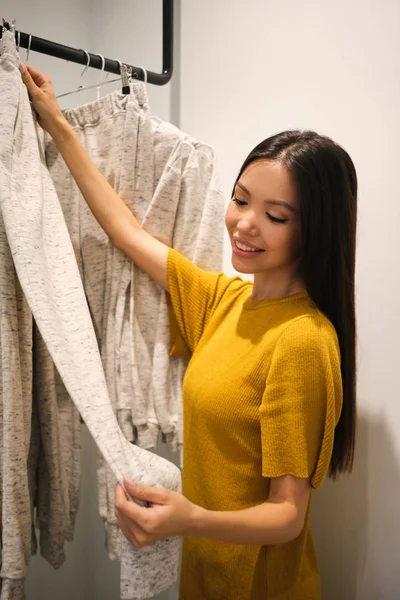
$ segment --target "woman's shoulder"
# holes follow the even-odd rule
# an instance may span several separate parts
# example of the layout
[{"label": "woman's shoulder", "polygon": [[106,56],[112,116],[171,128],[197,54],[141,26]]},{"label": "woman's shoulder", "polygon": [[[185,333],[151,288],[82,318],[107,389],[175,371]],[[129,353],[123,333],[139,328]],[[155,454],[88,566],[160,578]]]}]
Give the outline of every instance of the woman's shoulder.
[{"label": "woman's shoulder", "polygon": [[334,352],[339,352],[339,345],[337,333],[331,321],[314,305],[310,303],[307,309],[302,314],[298,315],[286,322],[282,328],[280,336],[278,341],[280,345],[286,345],[293,351],[301,352],[322,350]]},{"label": "woman's shoulder", "polygon": [[210,270],[203,259],[200,267],[177,250],[170,248],[168,254],[168,272],[172,274],[172,272],[185,274],[188,280],[192,283],[196,281],[207,281],[211,288],[214,287],[218,289],[218,291],[229,292],[234,295],[250,290],[252,286],[252,282],[243,280],[239,275],[229,275],[221,270]]}]

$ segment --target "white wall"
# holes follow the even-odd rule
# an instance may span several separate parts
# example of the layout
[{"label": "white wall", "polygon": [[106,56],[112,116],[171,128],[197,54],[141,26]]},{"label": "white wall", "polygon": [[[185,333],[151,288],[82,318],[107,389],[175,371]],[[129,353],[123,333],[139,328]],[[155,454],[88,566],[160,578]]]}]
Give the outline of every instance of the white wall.
[{"label": "white wall", "polygon": [[[399,35],[400,5],[397,0],[338,0],[334,2],[317,0],[248,1],[204,0],[200,3],[183,0],[181,18],[181,127],[198,138],[213,145],[219,157],[223,182],[227,197],[242,161],[255,144],[273,133],[290,128],[310,128],[331,136],[348,150],[356,165],[360,184],[357,283],[357,304],[359,335],[359,417],[357,455],[353,474],[334,484],[327,482],[314,498],[313,523],[321,564],[325,600],[399,600],[400,572],[398,561],[400,538],[399,498],[400,488],[400,408],[396,362],[399,350],[399,260],[400,185],[397,163],[400,129],[400,40]],[[225,255],[225,270],[232,273],[228,244]]]},{"label": "white wall", "polygon": [[[109,58],[118,59],[125,63],[143,67],[156,72],[161,72],[162,66],[162,0],[115,0],[111,2],[107,0],[86,0],[89,10],[92,48],[94,53],[99,52]],[[171,111],[170,101],[171,83],[164,86],[147,85],[147,91],[152,112],[163,119],[169,120]]]}]

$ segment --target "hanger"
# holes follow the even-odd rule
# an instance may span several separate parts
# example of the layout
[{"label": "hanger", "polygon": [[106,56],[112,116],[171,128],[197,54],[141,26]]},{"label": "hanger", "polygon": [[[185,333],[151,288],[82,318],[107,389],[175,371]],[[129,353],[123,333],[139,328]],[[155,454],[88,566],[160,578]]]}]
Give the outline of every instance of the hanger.
[{"label": "hanger", "polygon": [[13,33],[15,30],[15,20],[14,18],[11,24],[11,26],[3,17],[2,20],[2,33],[3,35],[6,31],[10,31]]},{"label": "hanger", "polygon": [[130,69],[125,65],[118,61],[120,65],[121,78],[122,82],[122,93],[126,95],[130,94],[131,69]]},{"label": "hanger", "polygon": [[27,50],[25,63],[29,63],[28,62],[31,46],[32,36],[33,35],[29,34],[29,38]]},{"label": "hanger", "polygon": [[11,26],[9,22],[7,22],[3,17],[2,20],[2,34],[3,34],[7,31],[9,31],[14,34],[15,34],[16,21],[14,18],[11,23]]},{"label": "hanger", "polygon": [[98,83],[90,86],[86,86],[82,85],[82,78],[86,71],[90,66],[90,55],[86,50],[82,50],[86,55],[87,59],[87,63],[81,74],[80,79],[80,83],[77,89],[75,90],[58,95],[57,98],[65,97],[79,92],[96,88],[99,89],[100,86],[108,84],[119,81],[121,78],[117,78],[110,80]]},{"label": "hanger", "polygon": [[146,86],[147,82],[147,78],[148,78],[146,69],[143,69],[145,68],[141,66],[137,67],[140,68],[142,70],[144,79],[144,83]]},{"label": "hanger", "polygon": [[78,91],[85,89],[85,87],[82,83],[82,80],[85,73],[89,67],[90,65],[90,57],[89,53],[85,50],[82,50],[85,52],[87,59],[87,63],[80,75],[80,82],[78,86]]},{"label": "hanger", "polygon": [[99,78],[99,82],[97,88],[97,101],[101,100],[100,99],[100,87],[106,83],[106,81],[102,82],[103,77],[104,73],[105,63],[105,59],[103,55],[99,54],[97,55],[100,56],[100,57],[102,61],[102,66]]},{"label": "hanger", "polygon": [[[11,26],[3,17],[2,22],[2,33],[4,34],[5,31],[9,31],[13,34],[15,35],[16,31],[16,19],[12,19]],[[17,33],[17,45],[16,47],[19,55],[20,52],[20,30],[18,30]],[[31,40],[32,37],[33,36],[29,35],[29,41],[27,53],[27,57],[26,62],[28,62],[29,52],[30,52]]]}]

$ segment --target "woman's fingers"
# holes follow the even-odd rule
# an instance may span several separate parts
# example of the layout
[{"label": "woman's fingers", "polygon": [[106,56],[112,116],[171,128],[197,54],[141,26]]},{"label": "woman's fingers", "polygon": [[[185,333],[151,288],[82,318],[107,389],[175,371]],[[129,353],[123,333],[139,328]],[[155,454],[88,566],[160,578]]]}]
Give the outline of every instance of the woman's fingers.
[{"label": "woman's fingers", "polygon": [[169,490],[162,488],[150,486],[146,486],[129,481],[125,479],[124,484],[128,493],[134,498],[148,502],[162,505],[167,504],[170,497]]},{"label": "woman's fingers", "polygon": [[25,67],[35,84],[40,88],[41,88],[46,85],[51,85],[51,80],[48,76],[41,72],[31,65],[27,64],[26,63]]},{"label": "woman's fingers", "polygon": [[57,124],[63,122],[63,117],[50,78],[30,65],[26,65],[20,64],[20,70],[22,79],[27,88],[33,106],[38,116],[38,121],[42,127],[51,134]]},{"label": "woman's fingers", "polygon": [[22,63],[20,66],[20,70],[22,79],[25,84],[32,99],[36,98],[38,94],[39,90],[39,89],[28,70],[26,68]]}]

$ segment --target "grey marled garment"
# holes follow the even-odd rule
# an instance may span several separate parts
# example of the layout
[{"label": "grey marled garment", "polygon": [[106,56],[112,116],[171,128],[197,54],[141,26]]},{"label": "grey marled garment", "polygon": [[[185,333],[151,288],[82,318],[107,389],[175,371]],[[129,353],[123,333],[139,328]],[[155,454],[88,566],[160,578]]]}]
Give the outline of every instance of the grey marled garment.
[{"label": "grey marled garment", "polygon": [[[160,427],[171,449],[175,449],[182,440],[181,384],[186,364],[185,360],[169,357],[169,327],[165,293],[121,252],[114,247],[94,218],[53,142],[49,138],[46,149],[46,160],[59,196],[80,268],[99,343],[108,386],[120,425],[127,438],[146,448],[155,448]],[[168,245],[174,247],[203,268],[216,271],[221,270],[224,220],[224,199],[217,176],[214,152],[209,146],[200,143],[171,125],[151,116],[143,84],[134,83],[131,95],[124,96],[117,91],[96,102],[64,112],[66,117],[97,166],[147,231]],[[98,468],[100,514],[106,522],[108,551],[113,559],[119,557],[119,537],[114,514],[113,493],[115,478],[100,456]]]},{"label": "grey marled garment", "polygon": [[1,586],[1,598],[9,600],[21,600],[25,599],[25,583],[24,579],[7,579],[2,579]]},{"label": "grey marled garment", "polygon": [[[1,516],[1,585],[0,600],[22,600],[24,596],[24,583],[31,552],[31,512],[27,466],[30,442],[31,419],[32,343],[32,316],[21,290],[15,271],[11,253],[7,240],[2,216],[0,215],[0,400],[0,434],[1,438],[0,451],[1,466],[0,470]],[[0,120],[0,140],[4,131]]]},{"label": "grey marled garment", "polygon": [[[2,129],[0,141],[0,203],[8,240],[20,282],[39,329],[69,393],[117,480],[121,483],[124,476],[147,485],[158,485],[177,491],[181,489],[180,471],[171,463],[154,454],[136,447],[129,443],[120,430],[109,399],[95,336],[71,242],[54,188],[45,164],[40,132],[33,120],[26,89],[18,71],[19,60],[12,34],[5,33],[2,40],[3,51],[0,61],[0,84],[2,92],[2,101],[0,105],[0,122]],[[170,586],[176,580],[180,553],[180,538],[173,538],[161,541],[143,550],[135,550],[124,537],[122,552],[121,599],[149,598]]]},{"label": "grey marled garment", "polygon": [[43,557],[55,568],[60,567],[65,559],[64,543],[73,539],[74,524],[79,504],[80,470],[80,421],[79,414],[68,393],[50,356],[45,343],[35,323],[33,342],[34,372],[34,386],[33,401],[37,408],[39,426],[40,448],[37,470],[38,487],[36,497],[36,524],[40,531],[40,550]]},{"label": "grey marled garment", "polygon": [[[201,268],[218,272],[222,267],[224,220],[224,198],[218,176],[214,150],[173,126],[151,115],[149,111],[142,111],[140,125],[138,129],[136,167],[140,192],[140,207],[135,203],[135,213],[143,227],[155,237],[179,251]],[[169,325],[165,292],[153,286],[147,275],[133,265],[132,272],[130,302],[130,325],[128,329],[130,337],[131,363],[137,365],[139,381],[143,381],[142,370],[147,365],[143,358],[143,342],[152,336],[152,353],[145,394],[141,393],[140,386],[134,385],[133,411],[141,413],[141,421],[137,421],[137,414],[132,415],[138,430],[138,444],[143,447],[153,447],[157,440],[157,425],[164,434],[170,449],[175,450],[182,441],[182,398],[181,387],[186,361],[169,357]],[[141,99],[143,92],[142,83],[133,87],[132,92]],[[122,359],[117,373],[124,371]]]},{"label": "grey marled garment", "polygon": [[[126,287],[130,282],[131,261],[112,244],[93,216],[83,199],[70,173],[52,141],[48,140],[46,151],[46,161],[53,179],[69,230],[83,282],[100,349],[110,397],[119,423],[127,439],[133,443],[136,437],[129,403],[129,412],[117,399],[116,361],[119,350],[118,342],[125,305],[125,289],[121,291],[121,281]],[[85,146],[92,158],[131,209],[135,200],[135,167],[137,146],[136,133],[137,114],[141,110],[135,101],[126,108],[123,96],[120,103],[110,96],[100,101],[75,110],[72,115],[65,113],[80,140]],[[121,537],[115,516],[114,503],[115,476],[111,475],[103,458],[98,456],[99,509],[106,526],[107,549],[112,559],[119,559]],[[128,390],[132,399],[132,380],[128,379],[129,383]]]},{"label": "grey marled garment", "polygon": [[36,535],[35,520],[40,532],[40,550],[43,557],[55,568],[61,567],[65,559],[64,542],[73,540],[73,529],[79,501],[80,449],[80,425],[79,414],[70,398],[49,354],[45,344],[35,323],[33,325],[32,356],[33,360],[31,434],[28,461],[28,477],[32,514],[32,554],[36,554],[38,545]]}]

